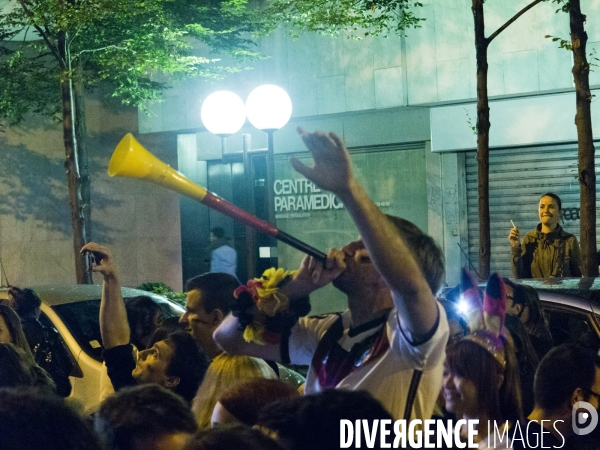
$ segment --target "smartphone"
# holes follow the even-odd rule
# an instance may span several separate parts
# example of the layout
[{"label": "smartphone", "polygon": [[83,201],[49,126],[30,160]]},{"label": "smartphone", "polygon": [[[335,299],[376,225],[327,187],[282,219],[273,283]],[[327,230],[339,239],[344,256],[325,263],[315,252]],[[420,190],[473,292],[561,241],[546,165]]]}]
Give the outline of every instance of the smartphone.
[{"label": "smartphone", "polygon": [[90,269],[95,265],[99,265],[103,257],[101,253],[89,251],[86,251],[85,253],[87,260],[87,264],[88,270],[92,270]]}]

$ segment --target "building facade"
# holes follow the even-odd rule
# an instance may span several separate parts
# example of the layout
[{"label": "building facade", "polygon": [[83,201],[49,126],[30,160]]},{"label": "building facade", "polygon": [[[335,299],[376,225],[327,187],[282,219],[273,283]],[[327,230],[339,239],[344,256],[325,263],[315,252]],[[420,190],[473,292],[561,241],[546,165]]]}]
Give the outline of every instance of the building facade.
[{"label": "building facade", "polygon": [[[425,1],[417,14],[426,19],[420,29],[407,30],[407,36],[356,40],[307,34],[293,41],[283,29],[259,42],[259,48],[269,58],[254,64],[254,68],[213,85],[191,80],[174,86],[163,103],[151,105],[151,115],[139,114],[139,133],[177,133],[178,169],[193,180],[240,206],[247,204],[241,155],[243,133],[251,135],[251,150],[265,149],[267,135],[249,125],[227,140],[226,154],[222,155],[220,139],[204,130],[200,118],[201,101],[214,90],[230,89],[245,99],[251,90],[261,84],[274,83],[286,89],[293,102],[292,120],[274,135],[276,226],[323,251],[355,238],[356,232],[343,209],[334,200],[308,186],[287,164],[289,155],[309,156],[294,129],[299,125],[308,130],[333,131],[341,135],[350,149],[357,175],[383,211],[410,219],[437,240],[446,255],[448,285],[457,284],[461,266],[477,267],[478,229],[475,135],[476,66],[471,2],[467,0]],[[564,229],[579,235],[576,131],[574,126],[575,100],[571,69],[571,54],[545,35],[569,38],[568,14],[555,12],[556,5],[540,3],[497,37],[489,47],[489,94],[491,99],[490,162],[490,199],[492,242],[491,268],[510,277],[508,233],[511,218],[524,233],[537,223],[537,199],[550,190],[563,197]],[[203,270],[209,229],[218,225],[226,229],[245,259],[245,228],[225,217],[185,198],[180,201],[182,271],[184,279]],[[528,3],[522,0],[486,2],[485,16],[488,35]],[[593,58],[600,39],[600,2],[582,2],[587,19],[588,53]],[[295,268],[303,255],[283,244],[276,246],[280,266]],[[344,306],[334,293],[327,292],[313,302],[313,312],[330,311]],[[265,179],[260,173],[260,151],[256,151],[252,184],[260,191]],[[600,135],[600,111],[595,100],[592,104],[595,137]],[[600,71],[591,71],[589,84],[600,89]],[[246,276],[243,260],[239,276]]]}]

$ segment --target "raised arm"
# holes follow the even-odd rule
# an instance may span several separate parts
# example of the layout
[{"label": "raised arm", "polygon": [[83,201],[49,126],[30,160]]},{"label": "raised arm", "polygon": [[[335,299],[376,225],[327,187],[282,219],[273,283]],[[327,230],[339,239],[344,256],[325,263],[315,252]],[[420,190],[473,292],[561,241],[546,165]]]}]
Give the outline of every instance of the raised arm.
[{"label": "raised arm", "polygon": [[232,355],[245,355],[274,361],[281,362],[280,343],[260,345],[252,342],[246,342],[243,337],[243,332],[239,327],[239,320],[230,313],[225,318],[213,333],[213,339],[223,350]]},{"label": "raised arm", "polygon": [[81,252],[89,251],[101,255],[101,259],[98,264],[92,268],[93,271],[101,273],[104,277],[99,319],[102,342],[105,349],[109,349],[117,346],[129,344],[130,340],[130,331],[124,302],[122,297],[117,269],[111,251],[107,248],[91,242],[82,247]]},{"label": "raised arm", "polygon": [[308,167],[293,157],[291,161],[295,169],[322,189],[329,190],[340,198],[356,225],[373,263],[389,286],[402,324],[416,340],[430,332],[437,322],[438,312],[434,296],[419,266],[406,243],[395,228],[369,197],[353,175],[348,151],[341,139],[333,133],[308,133],[299,128],[298,132],[314,158],[314,167]]},{"label": "raised arm", "polygon": [[[305,256],[299,269],[291,280],[281,288],[281,292],[292,302],[296,299],[307,297],[315,290],[329,283],[343,271],[345,267],[343,252],[332,248],[329,252],[325,266],[310,256]],[[281,347],[279,343],[262,345],[245,341],[238,319],[230,313],[213,333],[213,339],[222,349],[231,354],[242,354],[281,362]],[[254,314],[258,314],[256,308]]]}]

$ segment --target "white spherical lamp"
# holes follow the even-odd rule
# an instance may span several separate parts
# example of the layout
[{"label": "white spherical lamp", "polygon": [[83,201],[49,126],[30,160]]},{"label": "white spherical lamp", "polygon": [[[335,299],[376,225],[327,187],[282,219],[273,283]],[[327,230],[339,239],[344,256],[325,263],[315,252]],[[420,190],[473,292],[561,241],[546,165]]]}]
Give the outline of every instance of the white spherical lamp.
[{"label": "white spherical lamp", "polygon": [[218,91],[209,95],[204,101],[201,108],[201,118],[202,122],[209,132],[221,137],[226,137],[236,133],[244,124],[246,117],[245,107],[241,98],[233,92],[227,91]]},{"label": "white spherical lamp", "polygon": [[246,102],[246,110],[248,119],[252,125],[261,130],[266,131],[274,131],[280,129],[287,123],[291,116],[292,110],[292,103],[290,98],[286,91],[280,87],[275,85],[262,85],[253,90],[249,95]]}]

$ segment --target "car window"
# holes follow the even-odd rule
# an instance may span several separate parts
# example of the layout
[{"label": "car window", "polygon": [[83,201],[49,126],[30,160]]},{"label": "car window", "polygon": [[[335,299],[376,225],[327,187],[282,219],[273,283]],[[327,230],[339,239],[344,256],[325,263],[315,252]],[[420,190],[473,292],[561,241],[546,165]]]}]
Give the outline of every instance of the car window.
[{"label": "car window", "polygon": [[68,329],[83,351],[98,361],[102,362],[102,348],[99,324],[99,315],[100,299],[96,299],[58,305],[52,307]]},{"label": "car window", "polygon": [[[95,299],[57,305],[52,307],[68,329],[82,349],[89,355],[98,361],[102,362],[102,343],[99,324],[99,317],[100,299]],[[158,302],[158,303],[166,319],[177,315],[167,302]],[[130,300],[127,297],[125,301]]]},{"label": "car window", "polygon": [[[60,334],[54,336],[57,336],[58,340],[56,348],[61,349],[61,356],[59,356],[60,360],[64,366],[63,368],[64,372],[72,376],[78,377],[82,377],[83,375],[80,368],[77,365],[76,360],[74,356],[68,347],[65,343],[63,338]],[[55,325],[51,321],[44,312],[41,312],[39,318],[40,323],[45,327],[52,328],[56,329]]]},{"label": "car window", "polygon": [[595,347],[599,346],[598,337],[592,324],[592,318],[587,313],[570,310],[548,308],[546,307],[544,312],[548,320],[549,328],[552,335],[555,346],[567,343],[571,343],[576,344],[581,343]]}]

